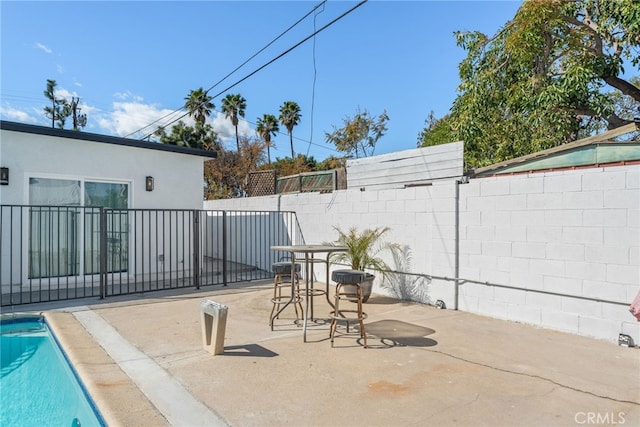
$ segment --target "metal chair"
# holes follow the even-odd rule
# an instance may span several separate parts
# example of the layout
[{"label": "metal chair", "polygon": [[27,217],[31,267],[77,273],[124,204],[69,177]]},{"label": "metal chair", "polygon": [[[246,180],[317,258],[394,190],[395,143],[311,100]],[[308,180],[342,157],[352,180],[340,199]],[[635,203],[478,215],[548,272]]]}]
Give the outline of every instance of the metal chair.
[{"label": "metal chair", "polygon": [[[273,289],[273,296],[271,299],[273,306],[270,315],[270,325],[272,331],[274,326],[274,321],[279,315],[281,310],[281,306],[293,303],[296,315],[296,322],[302,319],[303,311],[301,302],[300,279],[299,274],[301,270],[301,265],[296,262],[294,275],[295,287],[292,291],[291,262],[276,262],[272,264],[272,272],[275,273]],[[300,310],[298,314],[298,306]],[[293,290],[293,296],[291,293]]]},{"label": "metal chair", "polygon": [[337,270],[332,273],[332,279],[336,284],[334,299],[334,310],[328,314],[331,319],[330,332],[331,345],[333,347],[336,330],[338,323],[342,322],[346,324],[346,333],[349,333],[349,324],[358,322],[360,337],[364,342],[364,348],[367,348],[367,340],[365,328],[363,321],[367,318],[367,314],[363,310],[363,296],[361,284],[365,277],[365,272],[356,270]]}]

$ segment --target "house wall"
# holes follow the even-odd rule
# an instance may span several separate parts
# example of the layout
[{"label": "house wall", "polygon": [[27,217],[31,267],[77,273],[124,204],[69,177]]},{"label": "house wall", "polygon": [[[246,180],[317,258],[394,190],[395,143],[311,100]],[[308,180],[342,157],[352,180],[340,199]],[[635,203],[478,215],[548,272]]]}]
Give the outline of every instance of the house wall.
[{"label": "house wall", "polygon": [[[28,177],[33,176],[56,178],[79,178],[106,181],[130,182],[130,207],[141,208],[185,209],[198,209],[202,207],[203,187],[193,183],[201,183],[203,179],[203,158],[197,156],[118,145],[5,130],[0,130],[0,163],[10,170],[9,185],[0,186],[0,199],[2,204],[28,204]],[[145,176],[154,176],[154,189],[151,193],[145,190]]]},{"label": "house wall", "polygon": [[[431,304],[438,300],[444,301],[447,308],[456,308],[456,271],[462,280],[458,287],[457,309],[616,342],[620,333],[630,335],[636,343],[640,342],[640,325],[627,309],[640,287],[640,166],[634,165],[470,179],[470,183],[462,184],[456,179],[437,181],[429,186],[372,190],[348,189],[326,194],[310,193],[211,201],[205,202],[205,209],[270,210],[295,211],[306,243],[319,243],[335,240],[337,234],[333,228],[390,226],[391,230],[386,239],[405,246],[405,255],[396,259],[386,256],[392,270],[410,272],[416,275],[391,274],[383,281],[376,279],[373,291]],[[325,273],[317,266],[319,278]]]},{"label": "house wall", "polygon": [[[126,255],[133,262],[126,268],[132,273],[134,266],[142,266],[147,279],[162,272],[190,273],[178,257],[178,253],[184,253],[185,230],[190,231],[192,226],[189,215],[166,211],[170,209],[190,210],[202,208],[203,188],[203,156],[124,145],[2,129],[0,133],[0,165],[9,168],[9,185],[0,185],[0,205],[29,205],[29,177],[115,182],[128,184],[128,208],[165,210],[154,215],[140,211],[130,217],[126,232],[133,236],[126,246]],[[28,283],[29,263],[64,267],[92,254],[97,259],[98,244],[78,252],[75,238],[61,238],[50,248],[29,251],[30,243],[26,225],[30,223],[26,210],[3,208],[0,217],[2,232],[0,268],[0,279],[5,293],[7,286]],[[52,232],[58,240],[57,227],[65,226],[71,215],[54,214],[44,216],[54,218]],[[145,187],[146,176],[154,177],[154,189],[148,193]],[[155,234],[142,229],[155,225]],[[88,245],[89,240],[86,236],[81,242]],[[95,244],[97,236],[93,235],[91,242]],[[119,245],[113,250],[121,250]]]}]

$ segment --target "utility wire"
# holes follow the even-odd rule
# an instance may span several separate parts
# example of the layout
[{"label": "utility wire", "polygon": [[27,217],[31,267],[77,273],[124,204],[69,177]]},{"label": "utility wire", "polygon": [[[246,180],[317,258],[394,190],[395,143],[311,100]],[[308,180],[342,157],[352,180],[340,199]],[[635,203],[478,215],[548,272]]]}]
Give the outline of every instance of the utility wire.
[{"label": "utility wire", "polygon": [[[281,33],[262,48],[229,73],[208,89],[205,93],[206,94],[229,77],[253,59],[282,37],[300,23],[321,6],[325,4],[327,0],[324,0],[293,24]],[[183,106],[154,121],[148,125],[138,130],[131,133],[125,137],[135,134],[176,113],[186,108]],[[145,136],[143,139],[147,138],[149,136]],[[171,121],[168,124],[175,122]],[[182,115],[178,120],[183,117]]]},{"label": "utility wire", "polygon": [[[367,2],[369,0],[364,0],[359,3],[339,16],[305,38],[277,56],[233,84],[229,86],[212,97],[213,100],[254,75],[271,64],[284,56],[327,28]],[[171,124],[179,120],[190,113],[186,112],[168,124]]]},{"label": "utility wire", "polygon": [[307,37],[282,53],[265,64],[252,72],[238,81],[217,94],[213,97],[214,99],[219,96],[231,89],[263,69],[277,60],[281,58],[287,54],[327,28],[368,1],[369,0],[363,0],[355,6],[347,11]]},{"label": "utility wire", "polygon": [[[315,90],[317,73],[316,62],[316,38],[314,35],[313,42],[313,71],[314,69],[312,88],[311,104],[310,127],[310,133],[309,142],[306,155],[308,157],[310,149],[312,144],[313,136],[314,115],[315,95]],[[316,19],[319,14],[314,14],[314,32],[316,28]]]}]

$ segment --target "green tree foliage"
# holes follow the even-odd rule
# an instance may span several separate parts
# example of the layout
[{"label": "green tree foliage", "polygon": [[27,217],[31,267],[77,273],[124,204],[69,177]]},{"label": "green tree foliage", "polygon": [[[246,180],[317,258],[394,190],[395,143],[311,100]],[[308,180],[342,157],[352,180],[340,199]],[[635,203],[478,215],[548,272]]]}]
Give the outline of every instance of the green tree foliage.
[{"label": "green tree foliage", "polygon": [[210,116],[212,111],[215,107],[211,101],[212,99],[202,87],[195,90],[191,90],[185,100],[185,108],[194,120],[194,126],[190,126],[181,121],[171,127],[171,131],[168,135],[164,127],[160,127],[155,131],[153,135],[159,138],[160,142],[164,144],[174,145],[206,150],[219,150],[221,145],[217,134],[213,129],[211,125],[206,123],[206,119]]},{"label": "green tree foliage", "polygon": [[452,122],[450,116],[447,115],[440,119],[436,118],[433,111],[430,111],[429,115],[425,122],[426,127],[422,130],[418,136],[418,147],[424,147],[448,143],[455,141],[455,134],[452,127]]},{"label": "green tree foliage", "polygon": [[278,120],[274,115],[268,114],[263,114],[262,118],[259,118],[257,122],[256,131],[260,137],[264,140],[267,151],[267,159],[269,164],[271,164],[270,151],[270,147],[276,147],[272,144],[271,137],[276,136],[279,131]]},{"label": "green tree foliage", "polygon": [[51,101],[51,106],[44,107],[45,116],[51,119],[52,123],[52,128],[54,128],[57,124],[59,129],[64,129],[66,120],[72,113],[71,104],[64,98],[56,97],[55,90],[57,84],[55,80],[48,79],[46,89],[44,92],[45,97]]},{"label": "green tree foliage", "polygon": [[220,147],[217,153],[217,158],[205,162],[204,170],[205,188],[205,199],[209,200],[214,199],[219,199],[241,197],[246,195],[245,185],[247,176],[250,171],[258,169],[259,165],[264,164],[264,143],[260,140],[256,139],[240,138],[240,151],[230,151]]},{"label": "green tree foliage", "polygon": [[226,118],[230,119],[235,129],[237,148],[238,152],[240,152],[240,144],[239,140],[238,129],[239,117],[245,117],[245,110],[247,106],[246,101],[240,94],[228,94],[223,98],[222,103],[222,111],[225,115],[225,119]]},{"label": "green tree foliage", "polygon": [[294,159],[295,155],[293,143],[292,131],[294,127],[298,125],[301,119],[301,111],[299,106],[296,102],[292,101],[285,101],[280,108],[279,122],[287,129],[290,138],[291,158]]},{"label": "green tree foliage", "polygon": [[189,94],[185,99],[185,108],[188,112],[190,116],[194,118],[196,124],[204,125],[206,120],[210,115],[215,106],[211,101],[212,99],[202,87],[195,90],[191,90]]},{"label": "green tree foliage", "polygon": [[346,158],[344,157],[329,156],[324,160],[316,165],[315,171],[323,171],[337,169],[346,167]]},{"label": "green tree foliage", "polygon": [[326,141],[334,144],[337,150],[346,153],[347,157],[354,154],[355,158],[370,156],[374,153],[376,143],[387,131],[386,124],[389,118],[385,110],[378,118],[371,117],[366,109],[363,113],[358,109],[357,113],[352,117],[347,117],[343,120],[344,126],[338,130],[334,125],[334,131],[330,133],[325,132]]},{"label": "green tree foliage", "polygon": [[172,126],[170,134],[167,134],[164,127],[160,127],[154,132],[154,136],[158,137],[161,143],[165,144],[181,146],[198,149],[209,150],[220,150],[221,145],[217,134],[209,124],[201,124],[197,120],[194,127],[189,126],[180,120],[176,125]]},{"label": "green tree foliage", "polygon": [[640,103],[640,88],[624,77],[623,65],[626,61],[636,68],[640,61],[640,2],[633,0],[578,0],[569,2],[557,0],[531,0],[523,3],[512,21],[491,38],[479,32],[456,32],[457,44],[467,51],[467,56],[459,65],[460,79],[459,94],[452,107],[450,121],[453,140],[464,140],[466,167],[479,167],[538,151],[576,139],[594,128],[596,121],[610,129],[629,122],[615,110],[615,100],[604,92],[608,87]]},{"label": "green tree foliage", "polygon": [[278,158],[274,162],[269,165],[264,165],[261,169],[266,169],[275,170],[278,177],[283,177],[302,173],[311,172],[317,170],[318,163],[313,156],[307,156],[299,153],[295,159],[287,157],[282,159]]}]

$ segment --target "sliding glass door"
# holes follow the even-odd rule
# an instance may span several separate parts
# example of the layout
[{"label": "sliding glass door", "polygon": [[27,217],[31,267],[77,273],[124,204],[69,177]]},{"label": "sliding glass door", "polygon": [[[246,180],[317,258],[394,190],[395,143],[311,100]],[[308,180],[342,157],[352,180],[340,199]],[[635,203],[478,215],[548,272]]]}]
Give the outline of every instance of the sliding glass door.
[{"label": "sliding glass door", "polygon": [[129,185],[125,183],[102,182],[66,179],[29,178],[29,202],[32,207],[29,214],[30,229],[28,255],[28,265],[29,278],[39,278],[69,276],[98,273],[100,267],[99,248],[100,226],[99,207],[125,210],[107,211],[107,271],[112,272],[123,272],[127,270],[128,260],[128,213]]}]

